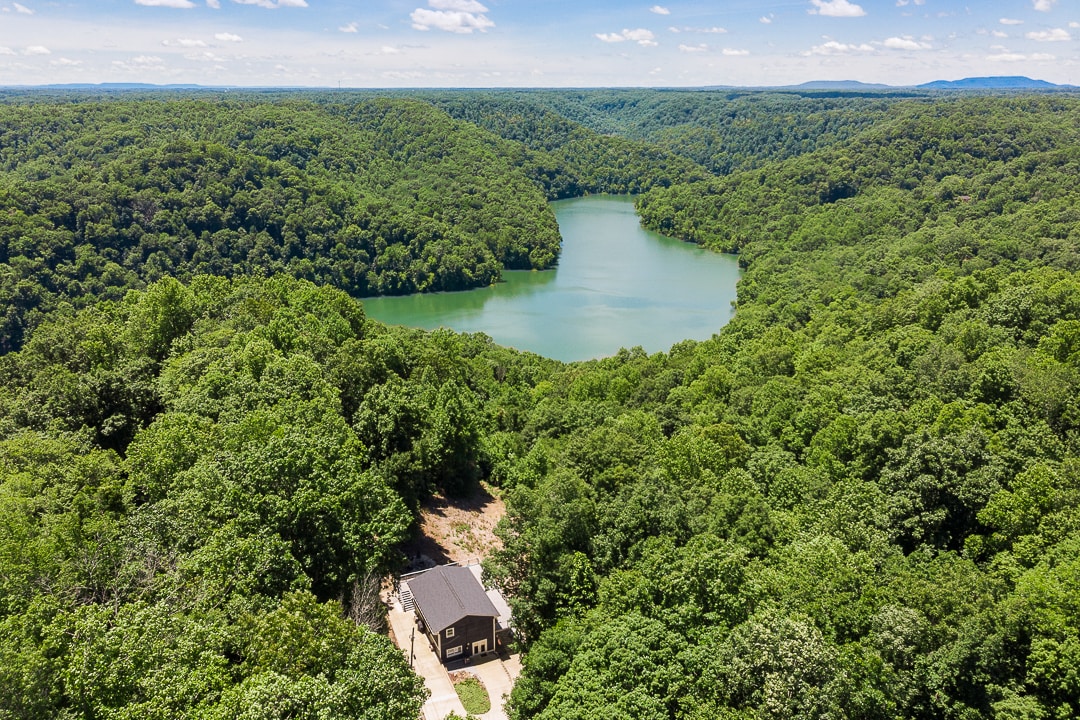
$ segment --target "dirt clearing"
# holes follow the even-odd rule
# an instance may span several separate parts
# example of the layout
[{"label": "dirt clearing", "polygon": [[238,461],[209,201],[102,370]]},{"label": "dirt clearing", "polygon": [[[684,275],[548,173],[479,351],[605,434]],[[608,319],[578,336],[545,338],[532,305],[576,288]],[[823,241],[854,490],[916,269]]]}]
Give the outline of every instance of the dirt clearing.
[{"label": "dirt clearing", "polygon": [[409,558],[409,571],[454,562],[464,564],[482,559],[494,550],[501,548],[501,543],[494,533],[495,524],[505,515],[505,506],[496,489],[482,482],[480,486],[472,496],[464,498],[453,498],[438,494],[422,503],[419,523],[420,537],[406,544],[403,549]]}]

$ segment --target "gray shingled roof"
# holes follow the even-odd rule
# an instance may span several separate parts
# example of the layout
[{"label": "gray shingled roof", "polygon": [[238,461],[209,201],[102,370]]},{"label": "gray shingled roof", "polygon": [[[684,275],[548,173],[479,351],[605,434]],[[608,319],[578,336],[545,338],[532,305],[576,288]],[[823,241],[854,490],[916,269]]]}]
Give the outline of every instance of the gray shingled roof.
[{"label": "gray shingled roof", "polygon": [[498,617],[499,613],[474,575],[467,568],[456,566],[440,566],[412,578],[407,581],[417,606],[430,632],[439,633],[463,618],[469,616]]}]

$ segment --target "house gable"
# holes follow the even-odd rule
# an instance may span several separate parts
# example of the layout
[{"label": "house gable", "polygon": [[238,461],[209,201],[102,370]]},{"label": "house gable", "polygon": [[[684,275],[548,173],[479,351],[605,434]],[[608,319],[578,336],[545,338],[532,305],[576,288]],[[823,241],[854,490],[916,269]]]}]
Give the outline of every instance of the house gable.
[{"label": "house gable", "polygon": [[418,611],[428,631],[433,634],[440,634],[466,617],[498,618],[499,613],[480,584],[469,569],[456,566],[441,566],[409,579],[409,587]]},{"label": "house gable", "polygon": [[417,615],[438,657],[443,661],[495,651],[496,643],[498,611],[475,576],[469,569],[456,566],[441,566],[409,579],[408,583],[415,605]]}]

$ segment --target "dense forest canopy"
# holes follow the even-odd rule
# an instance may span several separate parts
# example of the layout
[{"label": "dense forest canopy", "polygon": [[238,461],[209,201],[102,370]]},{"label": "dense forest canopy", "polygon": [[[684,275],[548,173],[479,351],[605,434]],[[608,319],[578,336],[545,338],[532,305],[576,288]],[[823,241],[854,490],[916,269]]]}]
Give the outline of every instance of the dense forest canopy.
[{"label": "dense forest canopy", "polygon": [[[386,98],[298,97],[14,101],[0,107],[0,281],[5,303],[0,394],[0,718],[73,717],[416,718],[424,690],[380,630],[372,583],[397,567],[420,501],[434,490],[463,491],[481,478],[497,486],[507,502],[503,549],[487,561],[488,574],[511,596],[525,664],[508,706],[513,718],[740,720],[795,718],[1064,719],[1080,715],[1080,99],[1068,94],[899,98],[637,91],[427,92]],[[607,190],[635,191],[645,225],[717,250],[738,251],[745,269],[735,318],[711,340],[570,365],[497,347],[485,337],[385,328],[365,317],[357,295],[487,284],[505,267],[546,267],[557,257],[557,231],[544,198]]]},{"label": "dense forest canopy", "polygon": [[[899,98],[890,93],[876,93],[866,97],[844,94],[779,92],[622,89],[618,90],[502,91],[485,96],[493,112],[463,116],[502,134],[490,117],[551,116],[553,123],[575,124],[604,135],[647,143],[660,150],[690,159],[717,175],[754,167],[768,161],[800,155],[848,139],[887,115]],[[445,97],[435,94],[432,98],[457,118],[463,111],[483,106],[483,92]],[[549,133],[530,133],[520,136],[521,142],[532,143],[545,138]]]},{"label": "dense forest canopy", "polygon": [[7,219],[0,233],[0,296],[6,309],[0,320],[0,349],[15,350],[40,314],[67,300],[78,306],[99,298],[113,299],[165,276],[186,280],[198,274],[267,276],[280,273],[337,287],[356,297],[476,288],[498,281],[503,269],[546,269],[557,261],[560,240],[555,219],[544,200],[593,193],[633,193],[709,175],[694,161],[643,142],[605,136],[536,107],[465,97],[434,99],[367,97],[349,102],[285,95],[273,101],[217,95],[132,99],[123,94],[107,101],[57,99],[36,103],[19,96],[0,106],[0,213]]},{"label": "dense forest canopy", "polygon": [[416,718],[423,687],[388,640],[353,620],[381,627],[376,598],[380,577],[397,566],[418,499],[436,487],[452,490],[490,472],[505,426],[531,385],[555,363],[494,347],[487,338],[391,330],[366,322],[361,305],[338,290],[280,277],[269,280],[199,276],[189,286],[167,277],[116,302],[103,301],[77,312],[67,308],[50,314],[21,351],[0,357],[0,564],[0,717],[207,717]]},{"label": "dense forest canopy", "polygon": [[5,268],[0,287],[6,314],[0,326],[0,347],[16,348],[37,310],[49,310],[65,299],[78,305],[104,297],[118,300],[125,292],[166,276],[187,279],[199,274],[267,276],[282,273],[337,287],[355,296],[471,288],[496,282],[503,268],[547,268],[557,260],[559,231],[542,191],[517,165],[514,148],[472,125],[456,122],[427,103],[404,100],[371,100],[332,108],[294,99],[276,103],[222,100],[121,101],[0,105],[0,211],[6,219],[0,239],[0,258]]},{"label": "dense forest canopy", "polygon": [[1024,96],[904,104],[848,142],[722,178],[652,189],[638,200],[645,224],[720,249],[740,250],[745,269],[736,316],[713,341],[678,345],[668,355],[617,357],[553,376],[525,431],[533,447],[506,482],[510,512],[505,551],[489,565],[515,594],[517,618],[532,641],[512,703],[515,718],[1072,717],[1080,711],[1076,674],[1080,605],[1077,372],[1071,337],[1080,324],[1077,134],[1080,104],[1073,98]]}]

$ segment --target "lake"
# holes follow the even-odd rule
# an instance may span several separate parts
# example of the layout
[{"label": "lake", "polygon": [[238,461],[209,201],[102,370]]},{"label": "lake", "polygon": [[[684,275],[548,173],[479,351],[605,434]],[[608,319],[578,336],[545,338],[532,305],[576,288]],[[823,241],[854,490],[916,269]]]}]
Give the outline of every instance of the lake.
[{"label": "lake", "polygon": [[558,268],[546,271],[505,271],[504,282],[478,290],[363,299],[366,315],[381,322],[430,329],[443,327],[463,332],[483,332],[500,344],[566,361],[583,360],[614,355],[622,347],[640,346],[648,352],[664,351],[684,339],[708,339],[732,318],[740,270],[735,256],[709,252],[697,246],[644,230],[640,225],[631,197],[602,195],[552,202],[563,239]]}]

